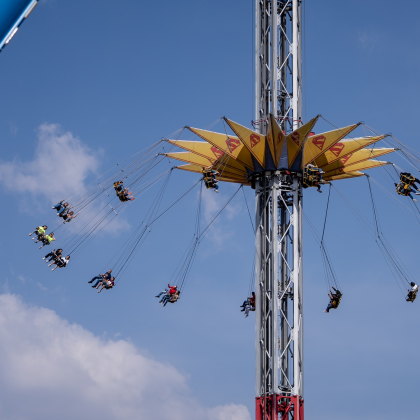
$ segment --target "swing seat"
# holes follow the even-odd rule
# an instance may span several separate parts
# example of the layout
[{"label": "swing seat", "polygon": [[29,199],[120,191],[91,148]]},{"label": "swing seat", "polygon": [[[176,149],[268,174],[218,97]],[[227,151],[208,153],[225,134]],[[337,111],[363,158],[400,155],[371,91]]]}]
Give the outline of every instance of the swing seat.
[{"label": "swing seat", "polygon": [[411,175],[400,174],[400,182],[404,184],[412,185],[414,183],[415,179],[415,177]]},{"label": "swing seat", "polygon": [[311,187],[318,187],[319,183],[320,183],[321,179],[320,169],[317,167],[305,167],[303,171],[303,176],[302,185],[304,188]]}]

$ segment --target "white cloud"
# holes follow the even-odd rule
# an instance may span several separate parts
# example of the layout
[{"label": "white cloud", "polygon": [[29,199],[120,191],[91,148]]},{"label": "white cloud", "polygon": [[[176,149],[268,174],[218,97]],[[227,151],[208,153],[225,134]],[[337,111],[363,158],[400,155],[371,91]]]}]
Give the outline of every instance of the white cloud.
[{"label": "white cloud", "polygon": [[39,282],[37,282],[37,285],[39,289],[43,291],[47,291],[48,289]]},{"label": "white cloud", "polygon": [[[102,151],[94,152],[79,139],[70,132],[64,132],[60,125],[44,123],[38,129],[38,139],[33,160],[26,162],[16,159],[11,162],[0,162],[0,183],[5,188],[16,193],[30,193],[36,196],[48,197],[53,204],[72,195],[76,191],[83,189],[87,177],[97,171]],[[85,208],[79,216],[79,220],[66,225],[69,235],[79,230],[82,219],[89,220],[97,214],[97,221],[103,216],[98,210],[106,206],[107,199],[99,199]],[[108,224],[111,214],[99,230],[114,235],[130,230],[130,226],[128,222],[120,217],[115,218]],[[21,211],[26,211],[34,205],[28,206],[29,198],[21,195],[20,205]],[[62,225],[62,220],[58,218],[49,226],[53,230]],[[38,208],[45,208],[45,201]],[[53,216],[53,211],[48,208],[48,212]]]},{"label": "white cloud", "polygon": [[359,42],[364,50],[366,50],[370,52],[372,52],[378,40],[378,35],[366,30],[359,32],[358,37]]},{"label": "white cloud", "polygon": [[[232,221],[240,212],[240,206],[231,202],[223,211],[216,221],[210,227],[206,236],[210,238],[217,246],[221,246],[226,241],[233,235],[233,231],[229,227],[229,223],[222,221],[224,216],[228,221]],[[213,190],[204,190],[202,198],[203,208],[203,224],[209,222],[222,207],[232,194],[230,190],[228,196],[223,193],[215,194]]]},{"label": "white cloud", "polygon": [[97,170],[99,162],[98,155],[91,150],[78,138],[70,132],[64,132],[59,125],[44,123],[38,129],[38,139],[33,160],[28,162],[23,162],[17,158],[10,162],[0,162],[0,182],[5,188],[18,193],[29,193],[46,196],[53,202],[63,199],[62,195],[69,196],[75,191],[83,187],[86,177]]},{"label": "white cloud", "polygon": [[78,325],[70,324],[49,309],[27,306],[17,296],[4,294],[0,296],[0,369],[2,373],[0,377],[0,419],[63,420],[89,420],[93,418],[104,420],[126,420],[152,418],[156,420],[251,420],[250,414],[245,406],[232,404],[210,408],[204,407],[191,397],[185,377],[172,366],[143,356],[131,343],[123,340],[103,340]]}]

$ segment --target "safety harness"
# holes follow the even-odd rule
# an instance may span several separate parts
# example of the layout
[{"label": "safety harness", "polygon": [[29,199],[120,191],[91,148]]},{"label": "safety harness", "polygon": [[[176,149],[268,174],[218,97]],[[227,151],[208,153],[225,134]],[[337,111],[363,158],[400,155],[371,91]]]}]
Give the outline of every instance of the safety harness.
[{"label": "safety harness", "polygon": [[216,180],[216,176],[213,170],[204,168],[202,172],[205,185],[207,189],[213,189],[215,188],[217,183]]},{"label": "safety harness", "polygon": [[303,169],[303,179],[302,184],[303,188],[314,187],[318,187],[322,179],[322,178],[319,167],[313,166],[308,166]]},{"label": "safety harness", "polygon": [[417,288],[414,292],[412,291],[409,292],[407,297],[406,300],[407,301],[412,302],[416,299],[419,288]]},{"label": "safety harness", "polygon": [[331,299],[331,303],[332,309],[337,309],[341,301],[342,295],[342,293],[337,291],[336,294],[333,295],[333,299]]}]

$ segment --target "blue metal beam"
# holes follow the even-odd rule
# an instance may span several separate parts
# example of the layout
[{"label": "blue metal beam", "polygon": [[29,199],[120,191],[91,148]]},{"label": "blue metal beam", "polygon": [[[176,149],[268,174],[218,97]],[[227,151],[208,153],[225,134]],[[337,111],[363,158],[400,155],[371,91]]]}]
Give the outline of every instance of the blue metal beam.
[{"label": "blue metal beam", "polygon": [[29,15],[38,2],[38,0],[0,0],[0,51],[8,44],[15,34],[22,23]]}]

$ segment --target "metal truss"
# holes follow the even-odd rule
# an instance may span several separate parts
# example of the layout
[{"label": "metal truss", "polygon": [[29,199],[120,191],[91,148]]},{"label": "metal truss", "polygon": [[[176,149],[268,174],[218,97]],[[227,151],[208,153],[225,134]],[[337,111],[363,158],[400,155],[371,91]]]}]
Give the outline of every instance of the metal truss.
[{"label": "metal truss", "polygon": [[268,114],[272,113],[277,119],[285,132],[297,129],[302,120],[302,72],[301,49],[302,41],[301,37],[302,21],[301,6],[302,0],[275,1],[271,0],[255,0],[255,118],[253,125],[259,132],[264,133]]},{"label": "metal truss", "polygon": [[256,358],[256,377],[256,419],[275,420],[274,412],[280,410],[291,396],[296,399],[282,416],[282,420],[303,419],[303,310],[302,257],[302,199],[301,174],[284,171],[262,173],[256,184]]},{"label": "metal truss", "polygon": [[[302,270],[302,196],[301,173],[291,173],[284,167],[276,171],[268,171],[255,175],[256,201],[256,400],[256,420],[303,420],[303,305]],[[262,134],[266,134],[269,113],[273,114],[284,132],[296,130],[302,123],[302,111],[301,14],[302,0],[255,0],[255,120],[253,124],[256,130]]]}]

